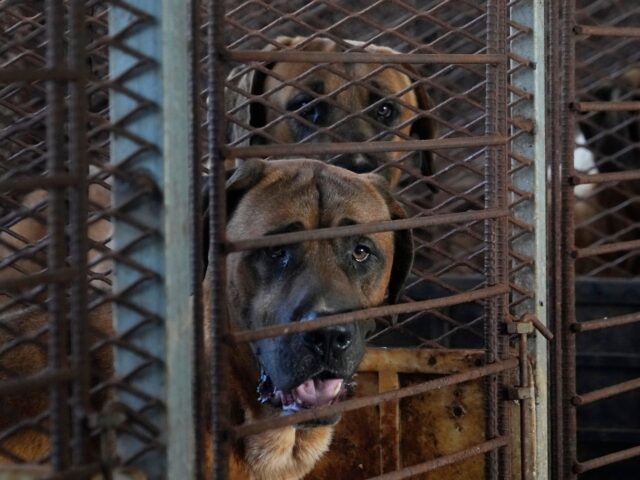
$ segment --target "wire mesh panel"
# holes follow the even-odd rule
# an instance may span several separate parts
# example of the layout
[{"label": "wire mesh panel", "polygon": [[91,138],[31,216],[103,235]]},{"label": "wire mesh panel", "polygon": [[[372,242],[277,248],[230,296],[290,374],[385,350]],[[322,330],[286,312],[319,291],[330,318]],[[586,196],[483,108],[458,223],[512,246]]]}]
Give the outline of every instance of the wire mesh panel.
[{"label": "wire mesh panel", "polygon": [[557,380],[555,409],[558,446],[555,467],[558,478],[635,478],[638,464],[638,419],[636,415],[638,379],[635,350],[628,341],[637,337],[638,308],[636,304],[638,267],[637,202],[637,78],[638,32],[636,27],[640,11],[636,2],[592,1],[558,2],[556,13],[564,20],[557,24],[557,89],[553,98],[558,99],[554,124],[559,127],[553,150],[559,154],[555,161],[556,182],[553,187],[560,189],[555,198],[556,262],[556,318],[562,318],[555,331],[563,337],[556,347],[556,360],[560,376]]},{"label": "wire mesh panel", "polygon": [[[6,2],[0,5],[2,36],[0,64],[1,100],[2,227],[1,306],[1,402],[0,466],[39,478],[52,474],[57,478],[86,478],[124,466],[143,469],[148,478],[186,475],[192,464],[194,431],[191,422],[191,358],[190,267],[189,222],[195,218],[188,208],[189,165],[188,10],[182,9],[165,21],[159,4],[144,2],[47,1],[22,3]],[[182,428],[188,429],[182,441],[169,441]],[[171,38],[171,48],[160,49],[162,38]],[[184,447],[189,451],[175,462],[175,452]],[[178,399],[166,385],[178,386]],[[176,252],[165,262],[165,249]],[[166,369],[165,357],[172,358],[172,368]],[[163,79],[172,85],[163,90]],[[167,438],[167,423],[173,426]]]},{"label": "wire mesh panel", "polygon": [[[534,2],[402,0],[368,2],[324,1],[230,1],[224,2],[76,1],[0,3],[0,148],[1,224],[0,387],[2,411],[20,412],[0,419],[0,454],[3,464],[22,464],[76,479],[129,466],[149,478],[226,477],[228,452],[268,431],[344,412],[336,434],[335,452],[366,430],[358,420],[368,416],[379,454],[364,465],[348,461],[343,471],[331,451],[310,478],[393,478],[480,478],[532,478],[530,442],[533,406],[527,344],[543,293],[534,291],[540,253],[533,242],[538,227],[531,212],[540,202],[531,180],[542,156],[526,144],[537,141],[534,68],[542,53],[530,50],[536,28],[531,15]],[[229,259],[266,251],[277,256],[284,248],[394,232],[398,251],[410,247],[409,230],[413,233],[413,267],[405,285],[399,274],[377,300],[349,307],[331,306],[310,318],[281,325],[242,325],[226,315],[234,305],[227,285]],[[267,162],[309,157],[359,173],[375,173],[387,203],[399,206],[385,222],[318,223],[300,232],[279,231],[226,238],[227,219],[235,201],[223,191],[224,178],[260,158]],[[350,399],[273,418],[235,417],[234,358],[264,340],[285,334],[314,339],[313,331],[375,320],[356,385],[344,378]],[[209,217],[200,224],[201,157],[208,175]],[[433,399],[440,399],[431,422],[421,422],[418,437],[409,428]],[[250,384],[252,403],[255,387],[266,385],[265,377]],[[520,404],[521,422],[515,421],[514,399]],[[203,240],[210,252],[204,262],[200,244]],[[268,198],[257,207],[269,212]],[[259,373],[253,360],[250,379]]]},{"label": "wire mesh panel", "polygon": [[[513,216],[514,229],[508,221],[509,213],[532,201],[531,186],[510,186],[510,175],[532,166],[532,160],[524,155],[507,156],[507,142],[533,134],[531,117],[509,117],[507,109],[532,101],[533,93],[506,82],[509,76],[533,67],[525,55],[509,54],[507,17],[510,11],[504,2],[464,2],[463,8],[452,8],[451,2],[248,2],[211,3],[210,59],[224,59],[212,67],[210,117],[216,120],[209,139],[226,141],[211,153],[215,174],[210,185],[214,189],[225,167],[244,165],[247,158],[258,157],[270,160],[312,157],[358,172],[376,172],[385,177],[409,215],[408,221],[396,224],[413,227],[416,249],[415,265],[400,303],[351,313],[338,313],[313,321],[267,327],[254,331],[232,325],[231,337],[237,342],[256,342],[265,338],[376,317],[379,324],[369,340],[371,346],[447,349],[453,347],[477,348],[486,355],[484,365],[467,373],[474,376],[517,355],[510,347],[508,330],[510,299],[524,311],[531,310],[532,286],[515,283],[515,295],[509,297],[511,276],[532,267],[534,259],[509,247],[508,238],[521,239],[534,231],[529,221]],[[511,477],[510,413],[498,394],[503,386],[516,384],[515,376],[490,374],[485,386],[486,415],[483,419],[486,478]],[[237,440],[341,410],[346,412],[379,404],[382,411],[414,392],[429,392],[431,383],[391,390],[381,395],[353,399],[331,406],[281,417],[249,421],[230,428],[232,438]],[[226,250],[236,256],[248,250],[274,248],[300,241],[308,242],[385,230],[385,225],[301,232],[227,242]],[[366,465],[348,471],[353,478],[405,478],[466,457],[470,448],[436,463],[418,455],[378,470]],[[216,404],[218,458],[225,457],[225,403]],[[524,22],[511,22],[512,40],[532,35],[532,29]],[[223,269],[217,264],[218,281],[212,288],[221,289]],[[222,296],[217,299],[217,316],[224,310]],[[213,219],[220,236],[222,216]],[[494,449],[499,438],[507,447]],[[325,472],[331,472],[331,451]],[[219,463],[217,473],[222,476],[225,466]],[[222,201],[220,187],[213,196]],[[212,381],[224,384],[217,374]]]}]

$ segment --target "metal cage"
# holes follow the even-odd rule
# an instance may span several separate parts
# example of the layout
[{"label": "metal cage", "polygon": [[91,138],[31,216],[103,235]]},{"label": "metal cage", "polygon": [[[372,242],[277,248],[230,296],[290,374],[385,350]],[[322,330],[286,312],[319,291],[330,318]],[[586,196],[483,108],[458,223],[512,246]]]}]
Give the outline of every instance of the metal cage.
[{"label": "metal cage", "polygon": [[[637,97],[640,84],[636,53],[638,6],[631,0],[510,0],[244,1],[46,0],[0,3],[0,410],[0,444],[0,476],[22,474],[37,478],[90,478],[94,475],[154,478],[226,478],[228,445],[251,435],[330,413],[344,412],[332,449],[309,478],[598,478],[589,471],[639,455],[632,431],[613,454],[594,440],[608,418],[637,392],[637,374],[619,374],[613,386],[589,361],[622,357],[633,368],[633,345],[612,334],[591,342],[588,332],[617,331],[633,339],[638,302],[610,305],[593,292],[634,292],[638,250],[637,173]],[[229,254],[300,242],[411,228],[415,243],[414,268],[399,303],[263,329],[228,331],[225,320],[225,259]],[[383,160],[373,168],[378,173],[401,172],[394,196],[409,214],[405,219],[227,241],[224,181],[229,171],[249,158],[311,157],[340,165],[349,155],[367,155]],[[270,337],[376,318],[355,396],[339,403],[286,416],[229,425],[225,365],[232,346]],[[388,101],[409,111],[405,125],[382,128],[370,112]],[[361,111],[345,110],[341,94],[364,90],[374,101]],[[405,76],[410,85],[400,92],[385,91],[375,79],[387,71]],[[308,110],[319,104],[340,112],[337,118],[320,126],[310,119]],[[278,96],[288,88],[307,95],[296,108],[281,104]],[[338,80],[332,88],[315,89],[307,80],[320,72]],[[306,129],[302,140],[281,135],[279,128],[293,123]],[[370,443],[351,459],[340,454],[366,434]],[[447,418],[440,429],[418,419],[431,401],[433,419]],[[427,135],[413,135],[405,126],[420,120],[434,126]],[[598,410],[588,406],[624,392],[621,402]],[[414,106],[404,94],[424,90],[429,102]],[[295,66],[296,75],[284,78],[274,67],[278,62]],[[410,427],[430,439],[418,444],[404,431]],[[368,133],[353,137],[348,122],[360,122]],[[416,168],[416,156],[430,157],[431,170]],[[385,370],[396,354],[411,360]],[[579,153],[589,152],[591,163],[576,164]],[[366,74],[353,74],[362,63],[370,66]],[[325,50],[310,46],[316,42],[333,45]]]}]

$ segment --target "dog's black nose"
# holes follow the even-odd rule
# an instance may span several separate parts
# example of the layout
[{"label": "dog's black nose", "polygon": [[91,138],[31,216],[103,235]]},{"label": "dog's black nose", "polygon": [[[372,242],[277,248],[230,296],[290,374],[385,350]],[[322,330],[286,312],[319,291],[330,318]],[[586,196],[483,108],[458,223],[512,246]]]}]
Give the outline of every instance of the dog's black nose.
[{"label": "dog's black nose", "polygon": [[305,333],[304,338],[305,344],[313,351],[323,356],[328,355],[339,355],[351,346],[353,339],[353,334],[350,328],[346,326],[336,326]]}]

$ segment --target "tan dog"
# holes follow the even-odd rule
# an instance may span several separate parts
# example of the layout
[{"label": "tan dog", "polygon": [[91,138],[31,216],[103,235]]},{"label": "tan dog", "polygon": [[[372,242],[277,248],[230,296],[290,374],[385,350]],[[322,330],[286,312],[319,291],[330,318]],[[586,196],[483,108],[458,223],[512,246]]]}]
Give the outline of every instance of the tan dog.
[{"label": "tan dog", "polygon": [[[410,231],[399,231],[320,241],[231,254],[227,262],[228,317],[231,329],[242,329],[309,320],[328,314],[365,308],[396,301],[412,263],[412,243]],[[246,162],[229,181],[227,196],[231,213],[227,234],[230,240],[287,232],[404,218],[403,209],[392,199],[385,181],[377,175],[360,175],[313,160],[262,161],[252,160]],[[362,323],[257,341],[250,346],[235,347],[232,357],[232,416],[235,423],[284,414],[291,411],[334,403],[356,370],[364,352],[364,330]],[[336,417],[247,437],[233,447],[230,479],[301,479],[329,447]],[[255,398],[258,384],[261,398]]]},{"label": "tan dog", "polygon": [[[311,143],[389,141],[397,142],[408,139],[431,139],[435,137],[435,123],[424,113],[433,106],[424,87],[415,81],[419,77],[410,65],[386,66],[371,63],[333,64],[320,67],[310,63],[277,62],[265,65],[241,66],[233,70],[227,78],[226,109],[229,114],[228,141],[233,146],[272,143]],[[389,152],[370,154],[359,153],[334,156],[322,155],[318,158],[359,173],[375,171],[386,177],[392,188],[396,187],[403,170],[411,172],[415,175],[431,175],[431,152]],[[274,41],[284,48],[312,52],[344,52],[346,47],[326,38],[279,37]],[[398,54],[394,49],[345,40],[345,45],[372,53]],[[275,45],[269,45],[264,51],[276,51]]]},{"label": "tan dog", "polygon": [[[410,231],[398,231],[320,241],[231,254],[227,263],[228,315],[231,330],[244,329],[313,319],[322,315],[359,309],[396,301],[412,264],[412,240]],[[227,184],[227,200],[230,211],[227,235],[231,241],[274,233],[382,221],[405,217],[402,208],[391,198],[386,180],[375,174],[357,174],[313,160],[271,161],[249,160],[238,169]],[[360,323],[270,339],[234,346],[231,354],[230,411],[234,424],[284,414],[291,411],[329,404],[339,400],[363,356],[365,327]],[[230,479],[301,479],[329,447],[336,418],[329,418],[251,436],[233,445],[230,462]],[[34,418],[47,407],[47,395],[22,395],[2,398],[1,427],[6,428],[22,418]],[[3,356],[0,370],[23,376],[44,368],[47,351],[28,343],[24,348],[13,350]],[[49,449],[47,436],[31,430],[15,437],[10,447],[27,461],[42,458]],[[23,335],[46,326],[46,317],[39,313],[21,316],[12,326]],[[95,354],[93,363],[102,378],[112,375],[112,352],[105,348]],[[107,305],[92,313],[92,325],[106,334],[111,331],[111,311]],[[105,398],[98,399],[93,408],[99,411]],[[205,306],[211,293],[205,289]],[[2,336],[0,345],[11,340]],[[258,385],[261,398],[255,398]]]}]

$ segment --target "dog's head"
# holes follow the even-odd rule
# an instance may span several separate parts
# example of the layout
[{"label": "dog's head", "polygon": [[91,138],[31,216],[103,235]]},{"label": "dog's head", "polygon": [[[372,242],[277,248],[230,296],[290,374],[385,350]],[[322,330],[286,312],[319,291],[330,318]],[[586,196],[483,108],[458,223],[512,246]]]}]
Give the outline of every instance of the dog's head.
[{"label": "dog's head", "polygon": [[[227,79],[226,102],[230,117],[228,139],[231,144],[351,142],[382,141],[397,141],[405,139],[432,139],[435,135],[435,123],[425,114],[431,107],[430,99],[412,67],[408,65],[386,66],[371,63],[323,64],[277,62],[263,65],[242,66],[233,70]],[[432,174],[431,153],[418,151],[363,154],[324,155],[320,158],[358,173],[375,171],[386,177],[392,188],[397,185],[403,169],[427,175]],[[315,52],[340,52],[351,46],[372,53],[398,53],[393,49],[346,40],[344,46],[326,38],[278,37],[275,44],[264,50],[283,48]]]},{"label": "dog's head", "polygon": [[[229,315],[233,328],[248,329],[312,320],[325,315],[351,311],[396,301],[412,264],[412,240],[410,231],[397,231],[317,241],[230,254],[227,261],[227,279]],[[231,240],[281,233],[389,220],[404,217],[404,212],[388,192],[386,181],[376,174],[357,174],[313,160],[294,159],[283,161],[248,160],[240,167],[227,183],[229,214],[227,236]],[[365,347],[365,334],[370,325],[351,324],[259,340],[252,344],[252,351],[263,374],[259,387],[261,401],[276,408],[275,413],[330,404],[337,400],[360,363]],[[312,423],[334,423],[338,417]]]}]

